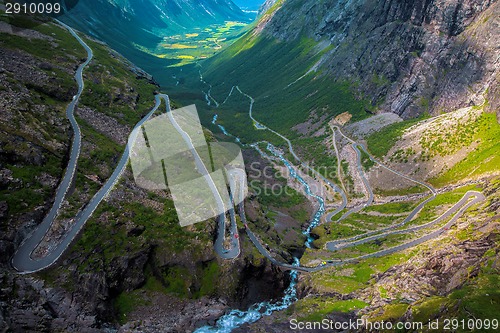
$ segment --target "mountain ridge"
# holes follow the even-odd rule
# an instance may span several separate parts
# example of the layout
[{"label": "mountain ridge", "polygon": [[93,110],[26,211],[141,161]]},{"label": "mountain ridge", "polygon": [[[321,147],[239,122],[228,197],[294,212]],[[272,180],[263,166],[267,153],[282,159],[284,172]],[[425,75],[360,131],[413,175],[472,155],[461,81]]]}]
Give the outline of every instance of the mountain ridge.
[{"label": "mountain ridge", "polygon": [[[287,0],[275,3],[272,11],[263,15],[253,31],[249,33],[247,46],[238,44],[238,48],[253,48],[257,37],[266,38],[287,44],[299,43],[300,39],[306,37],[314,39],[317,43],[331,47],[317,62],[305,63],[303,73],[312,71],[317,76],[325,76],[336,81],[350,81],[355,94],[368,98],[373,106],[382,111],[395,113],[407,119],[426,112],[436,114],[444,110],[466,106],[470,103],[482,104],[475,98],[486,91],[488,99],[494,103],[490,109],[498,109],[495,94],[487,88],[495,89],[499,79],[499,19],[500,7],[497,1],[484,1],[472,0],[463,2],[455,0],[406,2],[402,1],[386,1],[372,2],[363,0],[347,1],[329,0],[324,2]],[[224,58],[220,53],[213,61],[218,71],[226,71],[225,77],[231,78],[232,62],[236,63],[238,59],[230,59],[226,65],[219,66],[217,58]],[[266,62],[261,62],[261,70],[265,71]]]}]

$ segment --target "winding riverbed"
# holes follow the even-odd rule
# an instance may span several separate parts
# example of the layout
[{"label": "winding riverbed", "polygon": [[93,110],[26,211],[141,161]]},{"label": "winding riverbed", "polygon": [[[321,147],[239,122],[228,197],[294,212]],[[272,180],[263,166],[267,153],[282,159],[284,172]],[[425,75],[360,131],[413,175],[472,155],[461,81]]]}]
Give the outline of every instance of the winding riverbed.
[{"label": "winding riverbed", "polygon": [[[273,312],[285,310],[297,300],[297,293],[296,286],[298,279],[298,270],[293,268],[290,272],[290,285],[284,290],[284,295],[280,300],[275,302],[265,301],[253,305],[246,311],[235,309],[230,311],[222,317],[218,319],[215,326],[205,326],[198,329],[194,332],[201,333],[215,332],[222,333],[228,333],[242,325],[256,322],[264,316],[270,316]],[[321,217],[325,212],[325,202],[323,198],[312,193],[311,187],[297,172],[292,164],[272,144],[268,143],[266,149],[273,155],[283,162],[287,168],[290,176],[302,184],[306,195],[312,197],[318,204],[318,208],[308,227],[302,232],[306,237],[305,247],[310,247],[314,239],[310,234],[313,228],[319,225]],[[226,136],[233,137],[237,142],[241,143],[240,139],[230,133],[221,125],[217,124],[218,115],[213,116],[212,124],[217,125]],[[247,227],[247,233],[251,239],[261,252],[264,250],[255,236]],[[294,257],[292,266],[300,268],[300,258]],[[256,144],[249,145],[262,153]],[[213,99],[207,95],[207,100]],[[244,221],[244,212],[241,217]]]},{"label": "winding riverbed", "polygon": [[[286,268],[292,268],[290,285],[285,291],[282,299],[274,303],[266,302],[257,303],[245,311],[237,310],[232,310],[217,321],[215,326],[204,326],[195,331],[200,333],[209,332],[230,332],[246,323],[253,323],[265,316],[269,315],[276,311],[284,310],[296,300],[296,287],[298,276],[298,271],[313,272],[366,258],[383,256],[412,247],[437,237],[450,228],[463,213],[471,206],[486,199],[482,193],[474,191],[468,191],[461,200],[439,217],[426,225],[434,225],[452,216],[450,220],[443,226],[421,237],[397,246],[357,257],[343,260],[327,260],[315,267],[301,267],[299,258],[294,257],[293,265],[278,262],[264,247],[255,235],[247,226],[243,209],[243,205],[239,205],[241,217],[245,223],[247,234],[258,250],[274,264]],[[436,195],[436,190],[427,184],[411,178],[389,168],[371,156],[364,146],[356,142],[344,135],[338,126],[332,126],[333,136],[336,130],[351,143],[357,154],[357,165],[368,193],[369,197],[365,204],[358,207],[354,207],[341,216],[337,221],[341,221],[349,215],[371,205],[373,201],[373,193],[361,167],[361,149],[367,154],[373,162],[401,177],[412,181],[425,187],[431,191],[432,196],[424,201],[412,211],[403,223],[373,232],[373,234],[366,234],[351,238],[343,246],[352,246],[383,237],[391,230],[403,225],[414,217],[429,201],[434,199]],[[323,198],[312,193],[310,185],[298,174],[292,163],[285,158],[281,152],[268,142],[262,142],[267,144],[266,149],[287,167],[290,177],[300,182],[304,187],[304,193],[318,202],[319,207],[309,225],[303,233],[306,237],[305,247],[310,247],[314,239],[311,235],[312,229],[319,225],[321,217],[325,212],[325,202]],[[302,167],[308,169],[318,176],[342,196],[342,204],[333,212],[327,216],[328,221],[347,206],[347,198],[344,190],[332,183],[306,164],[301,161],[294,151],[290,140],[279,133],[272,130],[263,125],[253,118],[252,113],[254,99],[243,92],[236,86],[237,91],[251,100],[249,116],[259,130],[268,130],[282,138],[287,142],[289,151]],[[242,143],[238,137],[230,133],[221,125],[217,124],[218,114],[213,117],[212,124],[218,126],[225,135],[234,138],[237,142]],[[425,225],[397,231],[391,233],[406,233],[422,229]],[[255,148],[265,159],[270,157],[260,149],[257,143],[249,145],[241,144]],[[213,100],[218,107],[219,103],[210,95],[211,87],[205,95],[208,105]],[[337,241],[327,243],[328,250],[336,251]],[[232,93],[235,87],[234,86],[223,104]],[[201,81],[205,82],[200,72]]]}]

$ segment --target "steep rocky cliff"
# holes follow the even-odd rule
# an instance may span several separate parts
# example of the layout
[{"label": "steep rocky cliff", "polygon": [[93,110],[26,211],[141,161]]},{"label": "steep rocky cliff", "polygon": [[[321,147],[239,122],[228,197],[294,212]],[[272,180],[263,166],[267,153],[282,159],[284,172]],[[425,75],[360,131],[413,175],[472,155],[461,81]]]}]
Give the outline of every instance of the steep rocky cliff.
[{"label": "steep rocky cliff", "polygon": [[[481,104],[478,96],[486,91],[492,109],[498,109],[498,96],[495,92],[498,86],[499,68],[500,4],[493,0],[471,0],[467,1],[449,0],[421,0],[417,1],[395,0],[366,1],[362,0],[341,0],[313,1],[287,0],[277,2],[273,11],[264,15],[253,33],[254,37],[266,37],[289,44],[297,44],[305,37],[314,39],[319,43],[317,50],[327,50],[319,59],[312,58],[308,61],[297,64],[304,67],[302,74],[313,72],[339,82],[349,81],[356,95],[368,98],[372,105],[382,111],[396,113],[406,119],[427,112],[434,114],[473,104]],[[251,39],[243,49],[255,50],[255,58],[263,55],[258,46],[259,42]],[[235,68],[229,64],[218,68],[230,77]],[[259,65],[262,71],[268,71],[264,57]]]},{"label": "steep rocky cliff", "polygon": [[[324,318],[340,321],[363,316],[376,321],[415,321],[441,318],[497,318],[499,299],[498,288],[499,254],[498,165],[487,164],[498,156],[498,124],[489,112],[499,113],[500,4],[496,1],[397,1],[332,0],[318,1],[267,1],[268,6],[253,31],[226,50],[205,63],[204,79],[211,84],[211,95],[222,100],[234,84],[254,98],[253,116],[267,126],[289,137],[301,158],[312,160],[300,150],[306,148],[304,136],[314,141],[311,134],[296,130],[311,125],[311,119],[326,127],[322,119],[332,119],[344,112],[352,113],[354,122],[375,112],[392,112],[406,119],[428,114],[432,116],[450,113],[437,119],[449,119],[458,108],[471,117],[476,112],[483,114],[485,128],[495,133],[491,138],[485,133],[473,136],[474,123],[443,122],[443,128],[417,134],[412,142],[427,141],[435,149],[442,141],[468,151],[460,158],[465,162],[454,168],[445,151],[430,158],[429,169],[442,176],[435,186],[440,187],[473,179],[488,198],[486,202],[468,211],[446,235],[406,251],[374,260],[361,260],[355,264],[302,276],[298,288],[302,298],[290,309],[242,328],[242,332],[277,332],[290,331],[289,320],[318,321]],[[400,122],[377,137],[375,144],[368,142],[369,149],[385,144],[389,149],[398,141],[405,128],[417,121],[404,121]],[[420,158],[409,152],[410,158],[402,158],[400,172],[421,179],[431,178]],[[230,116],[218,115],[230,133],[243,133],[240,127],[231,123],[231,117],[241,124],[247,116],[247,110],[240,111],[235,106]],[[355,104],[338,91],[353,93],[360,101],[367,99],[368,103]],[[332,255],[321,246],[315,264]],[[344,226],[334,222],[325,233],[339,232]],[[492,142],[488,150],[473,143]],[[391,155],[384,152],[379,157],[390,163]],[[257,141],[258,133],[244,133],[248,137]],[[447,132],[461,129],[468,133],[452,134]],[[472,141],[463,144],[458,138]],[[431,123],[434,118],[420,122]]]}]

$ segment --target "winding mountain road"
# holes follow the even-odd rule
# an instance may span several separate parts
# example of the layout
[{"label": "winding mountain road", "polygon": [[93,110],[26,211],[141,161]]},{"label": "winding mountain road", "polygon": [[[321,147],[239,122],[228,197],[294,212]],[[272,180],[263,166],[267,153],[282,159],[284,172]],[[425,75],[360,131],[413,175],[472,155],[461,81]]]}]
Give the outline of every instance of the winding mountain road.
[{"label": "winding mountain road", "polygon": [[427,223],[400,230],[393,230],[405,224],[403,223],[397,224],[388,228],[380,229],[371,235],[363,234],[362,237],[356,238],[355,237],[342,241],[340,240],[328,243],[327,248],[332,251],[333,251],[362,244],[396,234],[404,234],[419,231],[423,229],[429,228],[447,219],[462,206],[469,206],[468,200],[472,197],[476,197],[474,198],[484,200],[484,196],[482,193],[475,191],[468,191],[455,205],[437,218]]},{"label": "winding mountain road", "polygon": [[[207,182],[221,211],[228,212],[230,220],[230,249],[225,249],[224,244],[226,227],[226,213],[218,216],[218,234],[214,246],[216,252],[224,259],[232,259],[237,257],[241,252],[234,207],[226,208],[210,175],[193,145],[191,138],[178,124],[170,109],[169,95],[161,94],[155,95],[155,105],[148,114],[137,123],[129,137],[127,145],[117,166],[108,180],[83,209],[75,216],[73,224],[60,243],[45,256],[41,258],[33,258],[32,254],[49,230],[74,179],[81,146],[81,132],[74,116],[74,110],[84,89],[83,70],[92,61],[93,51],[69,26],[59,22],[74,36],[87,52],[87,60],[79,66],[75,74],[75,79],[78,85],[78,92],[65,110],[74,132],[69,161],[63,178],[57,189],[53,205],[41,224],[23,241],[16,251],[12,259],[12,266],[20,273],[33,273],[54,264],[73,241],[100,203],[112,189],[126,168],[132,146],[142,126],[159,107],[163,99],[166,104],[166,112],[172,124],[183,138],[195,160],[196,166]],[[427,202],[435,197],[436,191],[427,184],[414,180],[382,164],[368,153],[365,147],[344,135],[339,127],[335,126],[331,130],[336,130],[350,142],[357,153],[357,165],[369,195],[367,202],[363,206],[352,208],[349,212],[355,212],[373,203],[373,193],[361,167],[361,148],[373,162],[402,177],[426,187],[432,192],[433,196],[416,207],[402,223],[383,229],[377,230],[375,236],[369,233],[328,243],[327,248],[334,250],[348,246],[353,246],[393,234],[408,233],[431,227],[453,215],[453,216],[444,226],[410,242],[369,254],[343,260],[329,260],[315,267],[304,267],[280,262],[274,259],[247,225],[243,201],[239,201],[238,206],[240,217],[245,225],[247,235],[259,252],[275,264],[286,269],[313,272],[366,258],[381,256],[404,250],[439,236],[453,225],[460,216],[471,206],[486,199],[481,192],[468,191],[461,200],[435,220],[423,225],[401,230],[392,230],[411,220],[423,207]],[[301,160],[295,153],[291,142],[288,138],[258,122],[252,115],[254,99],[236,87],[238,91],[250,99],[249,116],[259,129],[268,130],[285,140],[292,155],[302,166],[315,174],[342,196],[343,202],[331,216],[335,215],[347,206],[347,197],[344,191]],[[244,180],[236,174],[229,174],[229,181],[236,182]],[[207,102],[211,99],[218,105],[208,92]],[[296,173],[290,163],[289,168]],[[230,199],[234,203],[233,192]],[[283,161],[284,156],[279,156]]]},{"label": "winding mountain road", "polygon": [[473,191],[468,191],[461,199],[461,200],[439,217],[429,223],[404,230],[384,234],[378,238],[382,238],[392,234],[402,234],[416,231],[431,227],[440,222],[443,221],[453,215],[453,216],[446,224],[439,228],[430,232],[423,236],[400,245],[372,253],[349,259],[343,260],[345,262],[354,262],[363,259],[374,257],[379,257],[408,249],[415,246],[430,240],[436,238],[451,228],[467,209],[474,205],[483,201],[487,198],[481,192]]},{"label": "winding mountain road", "polygon": [[289,151],[296,161],[300,163],[300,165],[310,171],[325,183],[329,186],[336,192],[340,194],[342,198],[342,204],[333,212],[329,214],[335,215],[344,209],[347,205],[348,200],[347,196],[343,190],[337,185],[333,183],[313,168],[306,163],[304,163],[294,151],[293,146],[291,142],[288,138],[276,131],[264,125],[253,117],[253,106],[255,101],[253,97],[241,91],[240,87],[236,85],[236,89],[244,96],[250,99],[249,114],[248,112],[250,118],[254,123],[258,129],[263,130],[267,130],[276,135],[282,139],[287,143]]},{"label": "winding mountain road", "polygon": [[61,242],[44,257],[37,259],[32,258],[32,253],[38,246],[51,227],[53,222],[57,216],[61,205],[74,179],[81,145],[81,132],[74,116],[74,109],[78,102],[84,87],[83,78],[82,74],[85,67],[89,64],[94,54],[90,48],[76,33],[72,28],[60,22],[58,22],[70,32],[85,49],[88,55],[87,60],[78,67],[75,75],[75,79],[78,85],[78,91],[69,105],[66,110],[66,114],[71,124],[73,131],[73,137],[69,161],[63,178],[57,189],[54,202],[49,212],[35,230],[26,237],[16,251],[11,261],[13,267],[20,273],[33,273],[54,264],[69,246],[100,203],[114,186],[125,169],[128,161],[130,145],[134,140],[138,133],[140,126],[156,111],[160,104],[160,100],[157,96],[155,105],[151,111],[135,126],[131,134],[127,145],[117,166],[111,176],[102,187],[94,196],[84,209],[79,212],[74,219],[74,223],[66,234]]},{"label": "winding mountain road", "polygon": [[[388,167],[372,156],[362,144],[356,142],[344,134],[338,126],[334,125],[331,127],[332,131],[337,131],[347,140],[352,144],[357,153],[358,157],[357,165],[363,177],[364,184],[371,193],[371,200],[373,200],[373,193],[368,182],[364,176],[364,172],[361,168],[360,153],[359,149],[361,149],[369,156],[370,160],[394,174],[422,186],[426,187],[432,194],[431,196],[416,206],[405,219],[401,222],[388,227],[361,234],[353,237],[327,242],[326,248],[332,251],[335,251],[339,249],[339,244],[343,244],[344,248],[348,244],[356,244],[353,242],[365,238],[370,240],[363,242],[359,242],[359,244],[364,243],[384,236],[377,237],[372,235],[380,234],[403,226],[414,218],[421,210],[425,205],[436,197],[437,191],[430,185],[415,179],[409,177],[399,172]],[[347,213],[339,219],[339,221],[347,217]],[[356,211],[359,211],[367,206],[362,206]]]},{"label": "winding mountain road", "polygon": [[325,264],[322,264],[312,267],[300,265],[296,266],[276,260],[266,249],[247,225],[246,232],[250,240],[261,254],[270,260],[274,264],[288,270],[298,270],[304,272],[317,272],[327,268],[356,262],[360,260],[377,257],[381,257],[408,249],[438,237],[451,228],[467,209],[476,204],[485,200],[485,196],[481,192],[469,191],[451,208],[437,219],[427,224],[398,232],[392,233],[407,233],[430,227],[446,219],[453,215],[453,216],[446,224],[439,228],[430,232],[423,236],[402,244],[375,252],[359,256],[346,259],[341,259],[325,260]]},{"label": "winding mountain road", "polygon": [[[126,168],[129,158],[131,148],[142,126],[160,106],[163,99],[166,103],[166,111],[172,123],[188,144],[195,159],[198,170],[202,170],[205,178],[210,176],[194,147],[188,134],[182,130],[172,115],[168,96],[163,94],[155,95],[155,104],[149,113],[136,124],[129,137],[127,145],[118,164],[110,177],[89,202],[75,217],[73,224],[64,236],[62,241],[41,258],[33,258],[32,254],[42,241],[56,219],[63,201],[74,180],[81,147],[81,131],[74,115],[74,111],[84,88],[83,71],[93,58],[93,53],[89,46],[80,38],[73,29],[62,22],[57,22],[69,31],[72,36],[83,46],[87,53],[87,60],[79,66],[74,76],[79,88],[66,110],[66,114],[71,124],[73,131],[73,136],[69,161],[64,176],[57,189],[52,207],[41,223],[23,240],[12,258],[11,263],[14,269],[23,274],[33,273],[53,265],[71,244],[100,203],[110,192]],[[228,210],[231,222],[231,248],[225,250],[224,246],[226,217],[224,213],[218,216],[218,236],[215,243],[215,250],[222,258],[232,259],[240,255],[240,246],[234,211],[232,208]],[[217,200],[220,196],[212,182],[207,178],[207,182],[211,188],[218,203],[223,205],[222,200]]]},{"label": "winding mountain road", "polygon": [[[337,222],[341,221],[351,214],[361,210],[373,203],[374,195],[370,185],[364,174],[361,162],[361,153],[360,149],[364,151],[374,163],[399,176],[429,189],[432,195],[416,207],[401,223],[382,229],[345,239],[328,242],[326,248],[335,251],[344,247],[353,246],[385,237],[392,234],[398,234],[409,233],[432,227],[453,215],[451,219],[443,226],[409,242],[375,252],[352,258],[327,260],[321,264],[314,267],[310,267],[299,265],[293,265],[276,260],[262,244],[258,238],[250,229],[247,223],[243,203],[238,204],[240,216],[245,225],[247,235],[259,252],[274,264],[288,270],[296,270],[306,272],[316,272],[331,267],[356,262],[360,260],[375,257],[379,257],[405,250],[435,238],[439,236],[451,227],[466,210],[473,205],[485,200],[484,194],[476,191],[468,191],[457,203],[436,219],[428,223],[403,230],[391,231],[404,225],[413,219],[427,203],[436,197],[437,191],[431,186],[425,183],[411,178],[386,166],[372,156],[363,145],[346,136],[337,125],[331,125],[335,141],[335,131],[339,132],[344,138],[350,142],[357,155],[357,167],[368,194],[368,200],[362,205],[353,208],[344,214]],[[292,156],[304,167],[311,171],[342,195],[343,201],[339,208],[327,215],[327,221],[347,207],[347,196],[343,190],[328,180],[306,164],[301,161],[294,151],[290,140],[279,133],[267,127],[255,119],[252,114],[254,99],[249,95],[243,92],[236,86],[237,90],[243,95],[250,99],[249,116],[254,123],[259,125],[258,129],[265,129],[277,135],[285,141]],[[262,156],[267,157],[257,145],[250,145],[260,152]],[[335,143],[336,157],[340,157]],[[233,87],[228,96],[232,95]],[[281,159],[285,158],[280,155]]]},{"label": "winding mountain road", "polygon": [[[368,199],[364,204],[354,207],[347,212],[336,221],[339,222],[345,219],[352,214],[360,211],[366,207],[371,205],[374,199],[374,195],[371,186],[366,178],[365,173],[362,167],[361,160],[361,153],[358,148],[358,144],[353,142],[352,146],[356,153],[357,157],[357,161],[356,161],[359,174],[361,178],[365,188],[368,193]],[[331,221],[331,218],[337,214],[330,213],[332,214],[327,216],[327,221]],[[340,175],[340,168],[338,172]]]},{"label": "winding mountain road", "polygon": [[226,227],[226,214],[221,214],[217,216],[218,226],[218,234],[214,246],[215,250],[219,256],[225,259],[233,259],[240,255],[240,246],[237,228],[235,218],[234,208],[225,206],[224,201],[212,178],[210,173],[207,169],[200,156],[194,146],[191,138],[187,132],[183,130],[181,126],[177,122],[171,110],[170,101],[168,95],[163,94],[159,94],[155,97],[165,100],[167,116],[177,132],[181,135],[194,159],[197,170],[202,175],[210,189],[216,201],[219,212],[228,212],[230,217],[230,226],[231,230],[230,237],[230,242],[231,246],[228,250],[224,246],[226,237],[225,233]]}]

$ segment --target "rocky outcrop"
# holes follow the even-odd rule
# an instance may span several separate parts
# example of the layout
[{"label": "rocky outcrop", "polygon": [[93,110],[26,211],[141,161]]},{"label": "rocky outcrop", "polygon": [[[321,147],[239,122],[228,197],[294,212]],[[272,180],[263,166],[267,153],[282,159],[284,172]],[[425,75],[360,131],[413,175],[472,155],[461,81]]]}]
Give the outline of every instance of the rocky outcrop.
[{"label": "rocky outcrop", "polygon": [[[79,107],[76,111],[77,115],[99,132],[111,138],[115,142],[119,144],[124,146],[127,142],[129,133],[131,132],[131,128],[125,125],[119,123],[116,119],[95,111],[90,108],[86,107]],[[120,100],[121,98],[117,96],[116,100]],[[129,103],[126,100],[125,103]]]},{"label": "rocky outcrop", "polygon": [[[97,332],[97,318],[93,311],[89,311],[88,304],[77,292],[69,292],[61,288],[48,287],[44,281],[32,277],[18,276],[2,273],[0,279],[6,287],[0,290],[1,299],[6,301],[0,302],[0,313],[4,312],[3,323],[0,316],[0,331],[7,330],[14,332],[45,332],[64,331]],[[99,295],[97,289],[95,295]]]},{"label": "rocky outcrop", "polygon": [[346,80],[354,83],[361,95],[369,97],[373,105],[377,105],[384,111],[390,111],[407,118],[426,112],[437,113],[441,111],[482,103],[479,95],[486,94],[494,110],[498,109],[498,94],[494,94],[498,86],[500,32],[499,23],[500,4],[494,0],[470,0],[466,1],[450,0],[426,0],[412,1],[394,0],[376,1],[354,0],[304,1],[288,0],[265,25],[264,34],[283,40],[291,41],[305,35],[319,41],[327,40],[333,48],[319,60],[319,68],[338,80]]},{"label": "rocky outcrop", "polygon": [[227,309],[227,305],[223,300],[205,297],[195,301],[188,301],[180,300],[174,296],[164,295],[157,295],[151,299],[152,306],[142,307],[129,316],[129,321],[118,329],[118,333],[145,333],[168,332],[193,332],[196,328],[207,325],[213,325],[217,319],[224,314]]},{"label": "rocky outcrop", "polygon": [[384,288],[387,292],[382,301],[376,287],[362,297],[373,297],[372,306],[377,307],[397,297],[413,302],[428,296],[438,295],[443,296],[460,287],[478,274],[481,266],[486,260],[483,256],[489,249],[494,248],[500,238],[499,234],[493,233],[487,235],[480,239],[472,241],[465,241],[455,245],[451,245],[446,248],[435,251],[431,250],[422,253],[415,258],[400,266],[396,266],[381,274],[374,277],[377,282],[375,286]]}]

